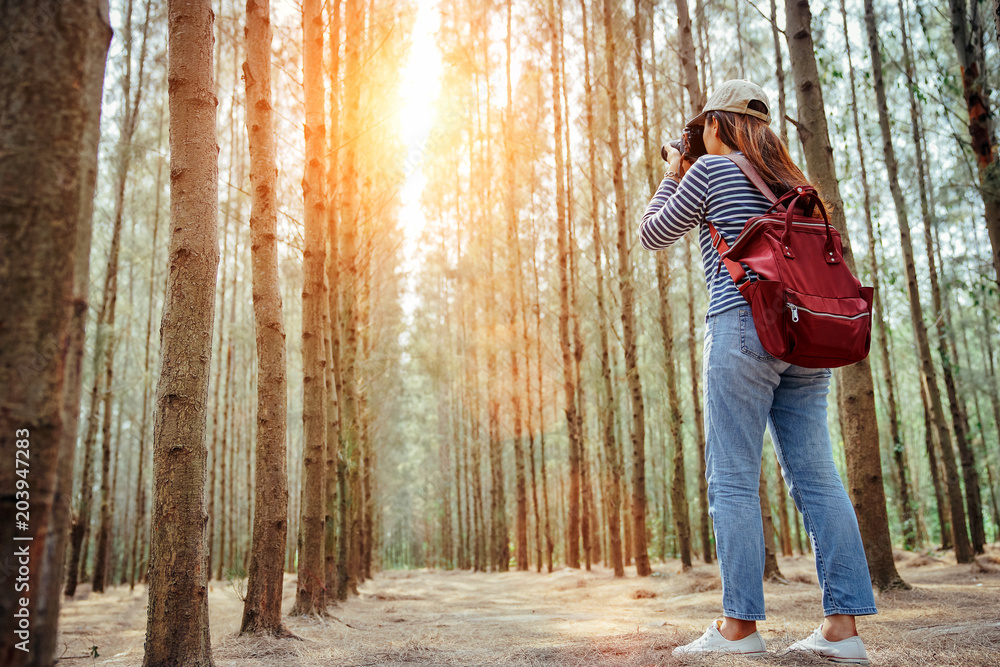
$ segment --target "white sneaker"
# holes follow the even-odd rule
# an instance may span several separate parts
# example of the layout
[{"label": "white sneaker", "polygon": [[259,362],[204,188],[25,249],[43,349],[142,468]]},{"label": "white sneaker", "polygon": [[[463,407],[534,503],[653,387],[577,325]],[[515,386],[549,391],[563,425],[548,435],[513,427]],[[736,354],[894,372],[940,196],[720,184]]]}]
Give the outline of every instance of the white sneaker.
[{"label": "white sneaker", "polygon": [[691,643],[673,649],[672,655],[679,657],[694,656],[709,653],[735,653],[750,656],[761,656],[767,653],[763,640],[757,631],[742,639],[731,641],[722,636],[719,630],[722,620],[714,620],[702,636]]},{"label": "white sneaker", "polygon": [[810,652],[838,663],[869,665],[868,658],[864,644],[859,636],[853,636],[840,641],[829,641],[824,638],[820,626],[807,638],[793,643],[787,650],[791,652],[795,651]]}]

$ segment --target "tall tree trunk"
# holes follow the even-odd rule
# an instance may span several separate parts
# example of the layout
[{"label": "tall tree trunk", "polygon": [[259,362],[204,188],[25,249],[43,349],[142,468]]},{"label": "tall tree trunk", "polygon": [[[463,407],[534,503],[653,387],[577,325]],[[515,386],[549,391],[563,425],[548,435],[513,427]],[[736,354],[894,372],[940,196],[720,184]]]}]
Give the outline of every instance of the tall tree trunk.
[{"label": "tall tree trunk", "polygon": [[357,166],[357,137],[360,133],[360,96],[363,76],[362,51],[364,36],[364,4],[359,0],[346,0],[344,6],[345,28],[343,145],[340,215],[343,231],[340,259],[341,272],[340,295],[344,326],[342,356],[343,396],[338,397],[340,402],[342,462],[344,479],[340,500],[342,533],[339,563],[338,599],[344,600],[349,592],[356,592],[359,564],[354,557],[358,547],[353,516],[360,510],[359,499],[354,494],[354,481],[360,461],[359,406],[357,361],[359,346],[357,292],[360,282],[358,255],[358,231],[361,215]]},{"label": "tall tree trunk", "polygon": [[[516,552],[517,570],[529,570],[528,553],[528,525],[527,496],[523,442],[521,397],[519,393],[519,364],[517,348],[513,343],[518,337],[517,328],[518,302],[518,290],[512,288],[510,292],[509,315],[509,335],[512,343],[510,351],[511,365],[512,403],[514,426],[514,444],[516,503]],[[506,113],[504,117],[505,190],[505,201],[507,221],[507,237],[511,268],[509,278],[515,288],[520,282],[520,253],[518,249],[517,214],[514,201],[515,194],[514,173],[514,148],[510,135],[513,109],[511,71],[512,0],[506,0],[506,58],[505,62],[506,80]]]},{"label": "tall tree trunk", "polygon": [[154,428],[154,483],[148,613],[144,661],[146,667],[163,664],[212,665],[208,613],[204,489],[207,457],[205,437],[216,275],[218,263],[218,179],[214,79],[212,67],[213,11],[209,0],[169,0],[168,12],[171,185],[171,232],[167,292],[161,323],[160,376],[157,389],[157,410]]},{"label": "tall tree trunk", "polygon": [[569,483],[568,516],[566,530],[566,563],[568,567],[579,568],[579,548],[581,533],[580,521],[581,457],[582,444],[578,426],[575,378],[569,327],[570,311],[569,276],[569,258],[570,250],[567,238],[567,224],[563,140],[563,118],[561,89],[559,75],[560,52],[561,46],[558,33],[559,17],[553,0],[548,1],[548,19],[550,26],[550,73],[552,80],[552,101],[554,125],[556,176],[556,218],[559,285],[559,340],[562,357],[564,406],[567,425],[569,462]]},{"label": "tall tree trunk", "polygon": [[[849,493],[855,508],[873,585],[880,590],[907,586],[897,573],[893,557],[882,478],[873,384],[869,360],[857,363],[837,370],[838,408],[842,424]],[[786,0],[786,30],[799,111],[799,135],[802,140],[809,172],[830,204],[830,220],[842,236],[846,266],[856,273],[830,142],[811,32],[811,15],[808,0]]]},{"label": "tall tree trunk", "polygon": [[[699,82],[695,48],[692,33],[692,24],[689,14],[687,0],[675,0],[676,9],[678,18],[679,54],[683,79],[683,84],[688,93],[690,116],[692,118],[698,115],[705,105],[704,94]],[[706,22],[702,18],[702,23]]]},{"label": "tall tree trunk", "polygon": [[635,319],[633,274],[630,258],[623,172],[623,159],[619,136],[617,62],[613,22],[613,8],[610,0],[603,0],[603,18],[608,76],[610,126],[609,127],[617,226],[618,267],[621,295],[621,314],[625,355],[626,375],[632,412],[632,487],[631,510],[635,559],[638,576],[648,576],[652,572],[647,551],[646,528],[645,435],[643,396],[638,368],[637,336]]},{"label": "tall tree trunk", "polygon": [[[52,665],[57,637],[63,557],[67,537],[87,303],[89,257],[104,65],[111,33],[106,7],[94,1],[53,6],[46,22],[36,22],[23,3],[6,4],[0,12],[8,37],[0,70],[0,98],[5,112],[0,122],[0,237],[4,244],[0,264],[0,290],[4,306],[0,319],[0,425],[0,450],[8,462],[0,476],[6,494],[3,500],[3,561],[21,566],[15,573],[26,578],[28,595],[15,589],[12,571],[1,597],[0,662],[6,665]],[[31,618],[30,630],[20,627],[21,618]]]},{"label": "tall tree trunk", "polygon": [[285,338],[278,273],[275,185],[276,173],[275,137],[271,99],[271,33],[269,0],[248,0],[246,7],[247,58],[243,65],[246,94],[246,120],[249,140],[252,207],[250,222],[252,239],[253,300],[258,364],[257,373],[256,490],[251,559],[240,634],[288,636],[281,622],[284,549],[287,526],[288,495],[286,473],[286,413]]},{"label": "tall tree trunk", "polygon": [[573,337],[572,354],[576,408],[575,412],[580,478],[580,531],[585,567],[590,572],[594,525],[589,509],[592,504],[592,493],[586,447],[586,437],[585,433],[586,415],[585,383],[581,379],[581,365],[584,354],[584,345],[580,322],[580,313],[578,297],[579,275],[574,215],[574,197],[572,175],[573,165],[570,153],[572,124],[569,100],[569,87],[565,63],[564,0],[558,0],[558,47],[563,116],[562,124],[565,130],[564,154],[567,248],[570,282],[570,316],[572,321]]},{"label": "tall tree trunk", "polygon": [[958,562],[970,562],[973,556],[966,526],[966,521],[955,459],[947,423],[943,414],[943,409],[930,350],[918,287],[908,220],[908,209],[899,184],[897,164],[891,136],[877,29],[872,0],[865,0],[865,17],[872,60],[873,76],[889,184],[897,213],[912,321],[919,354],[922,386],[930,413],[930,421],[936,429],[936,440],[939,444],[947,476],[948,492],[951,509],[952,531]]},{"label": "tall tree trunk", "polygon": [[[979,189],[985,208],[985,221],[992,248],[992,261],[996,281],[1000,286],[1000,164],[997,160],[995,138],[992,133],[990,100],[984,89],[987,73],[981,71],[979,55],[984,46],[977,37],[981,23],[979,11],[979,0],[972,0],[970,17],[967,0],[949,0],[951,15],[952,41],[956,49],[961,70],[963,90],[969,116],[969,134],[979,176]],[[994,3],[994,19],[998,10]]]},{"label": "tall tree trunk", "polygon": [[298,571],[296,601],[291,613],[295,615],[325,614],[325,556],[326,406],[322,314],[327,299],[324,290],[325,246],[325,223],[324,163],[326,151],[326,131],[324,123],[323,38],[322,3],[318,0],[304,0],[302,14],[304,48],[303,63],[303,85],[305,94],[306,120],[304,127],[306,147],[306,162],[303,186],[305,226],[305,246],[303,252],[304,283],[302,296],[303,404],[304,494],[301,517],[302,541]]},{"label": "tall tree trunk", "polygon": [[[659,321],[663,337],[664,355],[664,365],[668,394],[668,427],[673,448],[673,467],[671,477],[671,503],[678,547],[683,569],[691,568],[690,524],[686,490],[683,444],[681,436],[682,419],[676,381],[676,362],[674,352],[673,314],[669,297],[671,278],[668,251],[663,251],[655,254],[658,295]],[[641,18],[643,14],[640,0],[634,0],[635,12],[632,23],[635,46],[634,53],[638,77],[642,121],[643,153],[645,170],[650,196],[655,193],[657,184],[652,165],[653,156],[650,147],[648,112],[646,99]]]},{"label": "tall tree trunk", "polygon": [[[227,547],[231,545],[233,506],[232,492],[234,445],[235,438],[233,425],[236,413],[234,380],[235,368],[233,361],[236,343],[231,332],[227,343],[221,394],[224,405],[222,419],[220,464],[219,541],[216,575],[217,580],[225,580],[225,571],[232,562],[232,552],[227,553]],[[228,329],[234,329],[236,320],[237,286],[237,277],[234,270],[231,283],[231,297],[229,303]],[[239,256],[240,230],[236,227],[234,237],[234,259]],[[227,196],[226,217],[230,215],[230,202]]]},{"label": "tall tree trunk", "polygon": [[[601,238],[598,199],[599,192],[596,174],[596,143],[594,123],[594,109],[590,58],[593,45],[588,27],[587,6],[584,0],[580,0],[583,25],[585,72],[585,96],[588,148],[588,172],[591,185],[590,209],[591,213],[593,259],[595,270],[599,347],[600,345],[601,383],[598,392],[598,412],[605,458],[609,466],[618,460],[617,445],[615,430],[615,402],[609,351],[607,310],[605,305],[604,270],[602,259],[603,242]],[[624,567],[620,526],[621,504],[617,476],[609,472],[604,476],[605,482],[603,486],[607,509],[607,527],[609,535],[609,558],[616,577],[624,577]]]},{"label": "tall tree trunk", "polygon": [[328,605],[337,599],[339,575],[338,568],[338,472],[340,457],[340,424],[341,412],[340,396],[343,391],[343,378],[341,361],[340,254],[340,229],[341,217],[339,192],[340,166],[339,146],[341,141],[340,118],[341,77],[340,56],[343,0],[333,0],[330,15],[328,87],[329,108],[329,158],[327,166],[327,233],[326,272],[328,303],[328,321],[326,333],[329,337],[327,377],[327,422],[325,502],[325,576]]}]

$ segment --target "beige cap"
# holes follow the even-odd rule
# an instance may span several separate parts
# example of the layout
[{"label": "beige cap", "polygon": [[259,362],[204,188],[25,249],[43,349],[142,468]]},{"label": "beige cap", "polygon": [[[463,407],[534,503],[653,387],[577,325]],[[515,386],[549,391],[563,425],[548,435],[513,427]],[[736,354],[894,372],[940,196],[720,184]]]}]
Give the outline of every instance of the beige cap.
[{"label": "beige cap", "polygon": [[761,87],[749,81],[736,79],[725,82],[714,91],[705,106],[702,113],[690,121],[688,125],[703,125],[707,112],[714,111],[725,111],[748,115],[761,119],[767,123],[771,120],[769,112],[762,112],[752,109],[748,109],[748,104],[752,101],[760,101],[769,111],[770,107],[767,95]]}]

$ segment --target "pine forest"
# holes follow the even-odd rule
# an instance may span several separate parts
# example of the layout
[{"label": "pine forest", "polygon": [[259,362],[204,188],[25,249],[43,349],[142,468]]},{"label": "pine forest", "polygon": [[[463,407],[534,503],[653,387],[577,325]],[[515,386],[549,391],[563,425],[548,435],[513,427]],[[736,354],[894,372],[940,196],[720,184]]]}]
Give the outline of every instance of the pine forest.
[{"label": "pine forest", "polygon": [[[878,612],[856,613],[871,665],[997,665],[1000,652],[1000,235],[1000,0],[244,0],[0,0],[0,665],[674,665],[705,625],[733,614],[719,531],[712,443],[718,425],[708,386],[713,297],[706,285],[728,269],[702,259],[712,249],[694,229],[663,250],[648,251],[640,225],[654,195],[675,177],[668,149],[726,81],[747,80],[764,89],[770,129],[818,192],[841,243],[843,264],[871,291],[869,355],[832,370],[826,411],[834,464],[854,512]],[[781,653],[832,612],[815,516],[802,511],[773,430],[767,430],[752,487],[754,513],[740,535],[761,535],[767,619],[755,618],[770,653],[759,661],[733,655],[718,664],[827,664],[823,657]]]}]

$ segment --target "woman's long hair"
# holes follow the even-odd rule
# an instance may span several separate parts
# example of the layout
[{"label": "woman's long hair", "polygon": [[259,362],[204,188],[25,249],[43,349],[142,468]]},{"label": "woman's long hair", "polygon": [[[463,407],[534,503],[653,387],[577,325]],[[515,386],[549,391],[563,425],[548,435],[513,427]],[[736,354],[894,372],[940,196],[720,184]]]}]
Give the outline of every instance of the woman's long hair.
[{"label": "woman's long hair", "polygon": [[[792,160],[786,147],[780,139],[763,120],[743,114],[723,111],[712,111],[707,114],[706,119],[711,118],[719,125],[718,137],[726,146],[740,151],[756,169],[763,179],[779,197],[792,188],[810,183],[804,174]],[[766,112],[766,108],[760,110]]]}]

